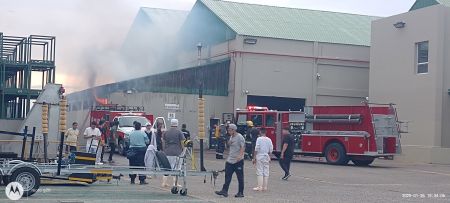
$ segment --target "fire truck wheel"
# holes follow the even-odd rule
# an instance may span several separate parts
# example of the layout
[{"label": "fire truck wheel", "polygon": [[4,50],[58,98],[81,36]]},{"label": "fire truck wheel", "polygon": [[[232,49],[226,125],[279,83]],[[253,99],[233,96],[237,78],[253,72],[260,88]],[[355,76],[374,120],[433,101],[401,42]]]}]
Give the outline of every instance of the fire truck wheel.
[{"label": "fire truck wheel", "polygon": [[363,158],[352,158],[352,162],[357,166],[367,166],[371,164],[372,162],[373,164],[374,158],[372,157],[367,157]]},{"label": "fire truck wheel", "polygon": [[119,140],[118,147],[118,153],[121,155],[126,156],[125,145],[124,140]]},{"label": "fire truck wheel", "polygon": [[328,144],[325,150],[325,155],[327,162],[327,163],[335,165],[346,165],[349,161],[349,159],[346,154],[344,147],[339,143],[334,142],[329,144]]}]

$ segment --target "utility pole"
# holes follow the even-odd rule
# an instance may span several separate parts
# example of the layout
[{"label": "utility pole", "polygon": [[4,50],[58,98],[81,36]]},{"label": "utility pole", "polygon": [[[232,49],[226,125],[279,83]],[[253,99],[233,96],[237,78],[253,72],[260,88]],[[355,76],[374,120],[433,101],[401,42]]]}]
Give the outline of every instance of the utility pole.
[{"label": "utility pole", "polygon": [[44,163],[47,163],[48,161],[48,150],[47,152],[48,144],[48,136],[49,112],[49,105],[44,102],[43,102],[41,106],[42,110],[42,130],[44,141]]},{"label": "utility pole", "polygon": [[[205,167],[204,166],[204,141],[203,143],[205,136],[205,122],[204,111],[205,101],[203,97],[203,75],[200,75],[199,81],[200,80],[199,90],[198,107],[198,134],[200,141],[200,165],[201,171],[206,171]],[[202,43],[198,43],[197,45],[198,53],[198,66],[202,65],[201,64],[201,55]]]}]

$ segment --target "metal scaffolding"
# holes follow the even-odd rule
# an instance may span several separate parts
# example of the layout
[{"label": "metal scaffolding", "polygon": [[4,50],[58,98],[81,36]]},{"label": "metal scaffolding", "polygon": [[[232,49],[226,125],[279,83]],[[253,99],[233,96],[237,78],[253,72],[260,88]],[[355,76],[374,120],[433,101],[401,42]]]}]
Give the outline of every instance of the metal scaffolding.
[{"label": "metal scaffolding", "polygon": [[[30,35],[29,37],[7,36],[0,32],[0,119],[24,119],[31,107],[31,101],[37,99],[45,84],[55,82],[55,37],[50,36]],[[32,86],[32,75],[35,81],[37,74],[42,74],[42,81],[37,82],[33,81],[34,85],[41,83],[39,86]]]}]

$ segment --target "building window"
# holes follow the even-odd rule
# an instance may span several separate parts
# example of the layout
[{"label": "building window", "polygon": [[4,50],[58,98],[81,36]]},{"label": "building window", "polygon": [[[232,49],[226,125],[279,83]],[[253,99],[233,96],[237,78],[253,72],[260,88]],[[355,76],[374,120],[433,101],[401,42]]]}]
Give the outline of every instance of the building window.
[{"label": "building window", "polygon": [[416,70],[417,74],[424,74],[428,73],[428,67],[429,59],[428,54],[429,50],[428,41],[422,41],[424,42],[420,42],[416,43],[416,50],[417,57],[416,55],[417,61],[416,65],[417,69]]}]

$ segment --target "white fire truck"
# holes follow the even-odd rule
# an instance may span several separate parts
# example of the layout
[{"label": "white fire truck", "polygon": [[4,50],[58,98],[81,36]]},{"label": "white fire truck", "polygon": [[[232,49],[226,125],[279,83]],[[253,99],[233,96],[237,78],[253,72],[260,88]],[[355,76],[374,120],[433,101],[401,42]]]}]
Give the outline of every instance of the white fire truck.
[{"label": "white fire truck", "polygon": [[364,104],[359,106],[317,106],[305,107],[305,111],[275,111],[262,107],[249,106],[246,110],[236,110],[237,128],[241,130],[245,129],[246,121],[252,121],[255,127],[259,128],[263,127],[267,129],[267,135],[272,141],[274,145],[274,154],[279,155],[282,148],[282,140],[286,135],[282,133],[282,129],[288,129],[290,134],[293,134],[295,138],[295,147],[294,154],[299,155],[325,157],[328,164],[345,165],[351,160],[355,165],[364,166],[371,164],[376,157],[383,157],[391,159],[397,154],[401,153],[400,136],[400,122],[398,122],[396,110],[393,104],[381,105]]}]

